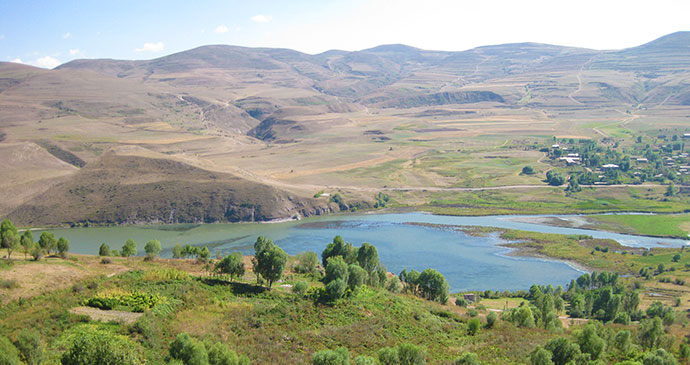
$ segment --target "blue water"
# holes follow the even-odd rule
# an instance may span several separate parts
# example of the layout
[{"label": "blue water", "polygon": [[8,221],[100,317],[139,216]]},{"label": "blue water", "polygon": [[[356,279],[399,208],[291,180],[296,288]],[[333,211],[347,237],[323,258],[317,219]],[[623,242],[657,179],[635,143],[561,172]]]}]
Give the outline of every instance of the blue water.
[{"label": "blue water", "polygon": [[[299,222],[186,225],[76,228],[51,230],[59,237],[63,236],[70,240],[71,252],[95,255],[101,243],[106,242],[114,249],[120,249],[127,238],[135,239],[141,252],[145,241],[155,238],[162,242],[164,249],[162,256],[171,257],[171,248],[176,244],[208,245],[213,254],[218,250],[225,254],[234,251],[253,254],[253,243],[259,234],[269,237],[289,254],[310,251],[320,253],[336,234],[357,246],[366,241],[376,246],[381,260],[390,271],[397,273],[406,268],[420,271],[426,268],[433,268],[445,275],[453,291],[494,289],[499,290],[527,289],[533,284],[564,285],[582,273],[564,262],[509,256],[509,250],[498,245],[506,242],[495,235],[474,237],[453,229],[404,224],[409,222],[457,225],[491,226],[549,233],[584,234],[599,238],[611,238],[627,246],[648,247],[663,245],[678,246],[684,244],[684,240],[662,239],[588,230],[557,227],[512,221],[510,216],[468,217],[430,215],[423,213],[402,213],[398,214],[371,214],[334,216],[310,218]],[[36,239],[41,232],[35,232]]]}]

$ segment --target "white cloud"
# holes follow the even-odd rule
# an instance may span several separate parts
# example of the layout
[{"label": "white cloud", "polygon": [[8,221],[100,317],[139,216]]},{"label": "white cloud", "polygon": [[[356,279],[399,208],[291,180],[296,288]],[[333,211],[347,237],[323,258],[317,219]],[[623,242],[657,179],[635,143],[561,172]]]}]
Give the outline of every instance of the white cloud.
[{"label": "white cloud", "polygon": [[0,40],[4,39],[5,37],[5,35],[4,34],[0,34]]},{"label": "white cloud", "polygon": [[24,64],[24,63],[20,58],[16,58],[12,60],[9,62],[15,63]]},{"label": "white cloud", "polygon": [[81,51],[78,49],[70,49],[69,52],[70,55],[76,55],[80,53]]},{"label": "white cloud", "polygon": [[71,37],[71,33],[69,32],[68,32],[64,34],[62,38],[65,39],[67,39]]},{"label": "white cloud", "polygon": [[219,25],[219,26],[215,28],[215,32],[220,34],[225,33],[227,33],[229,30],[227,26],[223,25]]},{"label": "white cloud", "polygon": [[61,63],[59,60],[53,57],[49,56],[45,56],[40,58],[30,63],[33,65],[39,67],[52,69],[60,65]]},{"label": "white cloud", "polygon": [[259,23],[267,23],[271,21],[272,20],[272,16],[262,15],[261,13],[250,18],[253,21]]},{"label": "white cloud", "polygon": [[158,42],[154,43],[144,43],[143,47],[141,48],[136,48],[135,51],[138,52],[159,52],[163,50],[164,48],[164,43],[162,42]]}]

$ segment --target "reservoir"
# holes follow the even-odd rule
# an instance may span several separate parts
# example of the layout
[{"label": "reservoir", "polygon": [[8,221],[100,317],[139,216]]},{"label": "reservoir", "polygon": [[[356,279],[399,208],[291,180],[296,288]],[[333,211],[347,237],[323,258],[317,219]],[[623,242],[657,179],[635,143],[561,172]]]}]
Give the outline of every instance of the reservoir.
[{"label": "reservoir", "polygon": [[[495,234],[482,237],[471,236],[455,229],[407,224],[417,223],[508,228],[547,233],[580,234],[613,239],[624,245],[636,247],[679,246],[685,244],[684,240],[656,238],[551,226],[542,224],[519,222],[513,219],[523,219],[530,216],[485,216],[481,217],[443,216],[416,212],[412,213],[333,215],[279,223],[243,223],[129,226],[76,228],[49,230],[59,237],[66,237],[70,242],[70,252],[84,254],[97,254],[100,244],[105,242],[113,249],[120,249],[129,237],[137,242],[140,255],[146,241],[154,238],[160,240],[164,249],[161,256],[172,257],[171,249],[175,244],[208,246],[213,256],[219,250],[223,255],[235,251],[253,255],[253,244],[259,234],[268,237],[291,255],[306,251],[314,251],[319,255],[334,236],[339,235],[357,247],[366,241],[377,247],[380,259],[391,272],[398,273],[404,269],[421,271],[427,268],[434,268],[443,274],[449,282],[452,292],[468,290],[510,290],[527,289],[533,284],[565,285],[583,272],[563,262],[529,257],[509,256],[510,250],[499,245],[505,242]],[[38,239],[41,231],[34,231],[34,238]]]}]

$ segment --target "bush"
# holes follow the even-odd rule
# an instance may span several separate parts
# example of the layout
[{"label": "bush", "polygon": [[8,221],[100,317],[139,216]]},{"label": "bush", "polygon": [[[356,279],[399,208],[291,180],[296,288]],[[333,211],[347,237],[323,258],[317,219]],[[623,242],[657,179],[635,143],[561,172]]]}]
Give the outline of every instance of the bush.
[{"label": "bush", "polygon": [[43,361],[44,351],[43,343],[40,335],[36,330],[30,329],[24,329],[19,334],[17,339],[16,346],[22,356],[23,361],[28,365],[38,365]]},{"label": "bush", "polygon": [[296,294],[300,295],[304,295],[309,287],[308,283],[304,281],[300,281],[300,282],[295,283],[292,289],[292,291]]},{"label": "bush", "polygon": [[317,365],[349,365],[349,360],[350,356],[348,350],[342,347],[335,350],[325,350],[314,353],[312,357],[312,364]]},{"label": "bush", "polygon": [[15,346],[11,343],[9,339],[1,335],[0,336],[0,364],[7,365],[19,365],[20,363],[19,356],[19,352]]},{"label": "bush", "polygon": [[19,288],[19,285],[17,281],[13,279],[0,279],[0,288],[3,289],[12,289]]},{"label": "bush", "polygon": [[479,357],[475,354],[470,352],[464,352],[454,363],[454,365],[480,365]]},{"label": "bush", "polygon": [[368,356],[362,355],[361,355],[356,358],[355,359],[355,365],[376,365],[376,359],[373,358]]},{"label": "bush", "polygon": [[377,356],[378,360],[381,365],[397,365],[400,363],[397,348],[389,348],[385,347],[387,348],[382,348],[377,352]]},{"label": "bush", "polygon": [[419,365],[426,364],[426,351],[422,347],[407,343],[399,345],[397,349],[400,364],[411,365]]},{"label": "bush", "polygon": [[312,252],[304,252],[297,255],[297,263],[294,267],[294,271],[300,273],[315,273],[318,262],[318,257],[316,253]]},{"label": "bush", "polygon": [[334,301],[343,297],[344,294],[347,287],[346,283],[341,279],[335,279],[328,283],[325,289],[328,301]]},{"label": "bush", "polygon": [[522,174],[528,175],[532,175],[535,174],[535,170],[530,166],[524,166],[522,170]]},{"label": "bush", "polygon": [[102,243],[102,244],[99,249],[99,256],[108,256],[111,254],[111,250],[109,246],[105,243]]},{"label": "bush", "polygon": [[387,290],[391,292],[392,293],[399,293],[403,290],[403,285],[400,280],[397,276],[392,276],[389,280],[387,286]]},{"label": "bush", "polygon": [[192,338],[186,333],[182,333],[177,336],[176,340],[172,342],[169,349],[170,357],[174,359],[180,360],[186,365],[203,365],[209,363],[209,357],[205,347],[200,341]]},{"label": "bush", "polygon": [[457,306],[466,307],[467,307],[468,303],[464,298],[457,298],[455,303],[456,303]]},{"label": "bush", "polygon": [[487,315],[486,320],[487,318],[487,323],[486,327],[489,328],[493,328],[497,322],[498,321],[498,317],[496,313],[495,312],[491,312]]},{"label": "bush", "polygon": [[125,365],[138,364],[142,363],[140,357],[139,345],[123,336],[113,334],[107,331],[95,329],[87,325],[79,330],[72,338],[71,344],[68,346],[68,350],[62,355],[61,362],[64,365],[98,364]]},{"label": "bush", "polygon": [[473,318],[468,321],[467,326],[468,334],[474,336],[479,330],[481,326],[481,321],[477,318]]}]

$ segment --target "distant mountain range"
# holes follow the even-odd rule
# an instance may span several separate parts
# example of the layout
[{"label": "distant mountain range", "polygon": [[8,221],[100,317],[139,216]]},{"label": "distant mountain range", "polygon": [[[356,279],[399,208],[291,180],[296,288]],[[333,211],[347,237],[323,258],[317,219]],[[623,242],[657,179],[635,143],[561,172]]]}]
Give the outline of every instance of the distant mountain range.
[{"label": "distant mountain range", "polygon": [[[277,143],[292,143],[308,136],[315,136],[335,126],[349,126],[348,115],[371,110],[409,112],[410,118],[426,118],[431,115],[460,115],[487,111],[483,116],[515,110],[540,113],[553,120],[566,119],[595,111],[604,118],[636,109],[665,106],[681,110],[674,115],[684,116],[683,108],[690,106],[690,32],[677,32],[640,46],[621,50],[604,51],[531,43],[522,43],[485,46],[459,52],[429,51],[403,45],[384,45],[356,52],[332,51],[311,55],[287,49],[251,48],[223,45],[209,45],[146,61],[99,59],[74,60],[51,70],[0,62],[0,138],[6,143],[31,143],[50,140],[59,148],[70,151],[87,164],[99,160],[102,152],[133,145],[168,156],[187,156],[185,162],[203,167],[201,151],[183,144],[201,138],[229,138],[252,144],[250,137]],[[51,164],[58,179],[50,182],[29,178],[6,182],[11,192],[0,206],[0,213],[10,211],[36,197],[73,172]],[[159,148],[162,139],[185,145],[177,150]],[[317,119],[326,114],[327,121]]]}]

